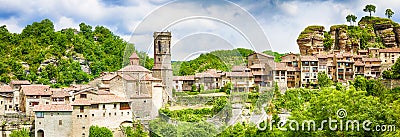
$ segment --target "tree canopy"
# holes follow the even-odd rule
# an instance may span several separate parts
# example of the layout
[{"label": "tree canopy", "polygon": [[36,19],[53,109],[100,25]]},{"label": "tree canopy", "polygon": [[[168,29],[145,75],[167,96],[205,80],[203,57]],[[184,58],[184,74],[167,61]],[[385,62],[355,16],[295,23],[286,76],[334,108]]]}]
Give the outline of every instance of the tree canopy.
[{"label": "tree canopy", "polygon": [[374,12],[375,14],[376,6],[369,4],[368,5],[367,4],[363,10],[365,12],[369,12],[370,16],[371,18],[372,16],[371,12]]},{"label": "tree canopy", "polygon": [[394,14],[394,12],[390,9],[386,9],[385,11],[385,15],[390,19]]},{"label": "tree canopy", "polygon": [[89,130],[89,137],[113,137],[113,135],[112,131],[105,127],[93,126],[91,126]]}]

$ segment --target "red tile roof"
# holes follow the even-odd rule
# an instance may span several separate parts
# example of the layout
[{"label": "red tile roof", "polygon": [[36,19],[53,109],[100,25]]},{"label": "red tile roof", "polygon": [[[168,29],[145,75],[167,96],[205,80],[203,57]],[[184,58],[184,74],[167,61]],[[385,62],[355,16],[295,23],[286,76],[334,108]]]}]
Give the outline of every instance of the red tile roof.
[{"label": "red tile roof", "polygon": [[213,69],[210,69],[206,71],[201,73],[197,73],[196,72],[195,77],[221,77],[221,74],[219,74],[218,75],[217,70]]},{"label": "red tile roof", "polygon": [[382,53],[400,53],[400,48],[388,48],[384,49],[379,49],[379,52]]},{"label": "red tile roof", "polygon": [[154,77],[150,74],[146,74],[142,79],[142,80],[147,81],[160,81],[162,80]]},{"label": "red tile roof", "polygon": [[226,76],[229,77],[253,77],[252,73],[250,72],[226,72]]},{"label": "red tile roof", "polygon": [[64,89],[52,89],[50,90],[54,93],[52,93],[52,97],[67,97],[71,96],[68,92],[63,90]]},{"label": "red tile roof", "polygon": [[106,103],[110,103],[125,102],[129,102],[129,100],[125,98],[119,97],[113,94],[110,94],[106,95],[98,95],[96,100],[92,100],[91,103],[92,104]]},{"label": "red tile roof", "polygon": [[21,87],[21,91],[25,94],[23,95],[52,95],[51,91],[50,90],[50,86],[46,85],[22,85]]},{"label": "red tile roof", "polygon": [[33,111],[56,111],[54,112],[65,111],[63,112],[68,111],[66,112],[70,111],[73,111],[73,107],[71,105],[59,104],[56,105],[52,104],[48,105],[50,104],[45,104],[47,105],[38,105],[34,106]]},{"label": "red tile roof", "polygon": [[118,75],[116,74],[107,74],[103,76],[102,75],[101,79],[104,80],[108,81],[112,79],[116,76]]},{"label": "red tile roof", "polygon": [[8,85],[3,85],[5,86],[0,86],[0,92],[13,92],[13,89]]},{"label": "red tile roof", "polygon": [[373,62],[380,62],[382,61],[378,58],[362,58],[362,61],[366,62],[364,61]]},{"label": "red tile roof", "polygon": [[133,52],[131,56],[130,55],[129,59],[139,59],[138,55],[134,52]]},{"label": "red tile roof", "polygon": [[251,68],[265,68],[265,66],[261,64],[254,64],[249,67]]},{"label": "red tile roof", "polygon": [[25,80],[12,80],[10,83],[10,84],[15,85],[30,85],[31,83],[29,81]]},{"label": "red tile roof", "polygon": [[316,57],[312,56],[301,56],[301,61],[318,61],[318,59]]},{"label": "red tile roof", "polygon": [[187,81],[191,80],[194,81],[194,75],[190,75],[186,76],[173,76],[173,80],[176,81],[183,81],[183,80]]},{"label": "red tile roof", "polygon": [[319,58],[328,58],[328,56],[326,55],[321,54],[317,54],[316,57]]},{"label": "red tile roof", "polygon": [[355,66],[365,66],[365,64],[364,63],[360,61],[356,61],[355,64]]},{"label": "red tile roof", "polygon": [[120,72],[150,72],[150,71],[142,66],[138,65],[130,65],[126,66],[123,68],[117,71]]},{"label": "red tile roof", "polygon": [[76,99],[70,104],[74,106],[75,105],[91,105],[91,101],[87,99]]}]

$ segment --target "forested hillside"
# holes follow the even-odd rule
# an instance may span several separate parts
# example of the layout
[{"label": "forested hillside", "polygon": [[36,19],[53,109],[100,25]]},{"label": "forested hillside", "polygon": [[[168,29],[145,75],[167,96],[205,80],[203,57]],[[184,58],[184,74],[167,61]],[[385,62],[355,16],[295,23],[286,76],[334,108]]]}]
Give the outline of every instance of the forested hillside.
[{"label": "forested hillside", "polygon": [[[59,31],[55,31],[53,22],[47,19],[38,22],[35,22],[25,27],[20,34],[14,33],[10,33],[5,25],[0,27],[0,81],[6,83],[13,79],[24,80],[28,80],[34,83],[51,84],[54,86],[68,85],[74,83],[80,83],[87,82],[94,77],[98,76],[102,71],[115,71],[121,68],[123,64],[124,49],[128,44],[118,36],[113,34],[110,30],[102,26],[93,27],[84,23],[79,24],[79,30],[71,28],[63,29]],[[129,55],[135,50],[133,45],[129,45],[131,49],[127,51]],[[149,58],[143,53],[138,54],[143,58]],[[145,66],[150,68],[153,66],[147,63]],[[89,72],[86,74],[82,68]],[[151,62],[151,59],[146,60]]]},{"label": "forested hillside", "polygon": [[[213,51],[209,53],[200,55],[199,57],[193,60],[188,61],[184,62],[178,61],[180,62],[173,62],[172,65],[174,71],[174,75],[192,75],[199,72],[202,72],[208,69],[215,69],[225,71],[230,71],[232,66],[237,65],[244,65],[244,67],[247,63],[247,56],[254,52],[253,50],[242,48],[236,48],[238,49],[228,50],[221,50]],[[280,62],[280,57],[284,55],[270,50],[265,50],[267,51],[263,51],[263,53],[274,56],[276,62]]]},{"label": "forested hillside", "polygon": [[[145,67],[151,70],[153,66],[153,58],[151,58],[144,52],[136,51],[134,45],[128,43],[118,36],[114,34],[107,28],[103,26],[99,26],[93,27],[84,23],[79,24],[79,28],[68,28],[57,31],[54,28],[53,22],[47,19],[45,19],[39,22],[35,22],[25,27],[20,34],[9,32],[6,26],[0,26],[0,82],[8,83],[12,80],[28,80],[34,83],[51,85],[55,87],[63,86],[67,86],[74,83],[82,83],[87,82],[96,77],[102,72],[107,72],[116,71],[129,63],[128,59],[132,52],[136,52],[140,58],[140,64]],[[246,57],[255,51],[241,48],[230,50],[220,50],[201,55],[197,58],[193,60],[184,62],[173,62],[174,75],[192,75],[212,68],[225,71],[229,71],[233,65],[245,65],[247,61]],[[272,55],[276,57],[276,61],[279,61],[282,54],[270,51],[264,51],[264,53]]]}]

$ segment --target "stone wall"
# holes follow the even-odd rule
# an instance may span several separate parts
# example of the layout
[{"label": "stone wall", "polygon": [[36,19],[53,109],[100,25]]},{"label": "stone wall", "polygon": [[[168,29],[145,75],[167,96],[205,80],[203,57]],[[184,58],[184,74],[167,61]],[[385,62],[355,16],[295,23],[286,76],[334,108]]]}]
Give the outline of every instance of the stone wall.
[{"label": "stone wall", "polygon": [[387,87],[385,88],[392,89],[398,87],[400,87],[400,79],[388,79],[386,80],[382,80],[382,83]]}]

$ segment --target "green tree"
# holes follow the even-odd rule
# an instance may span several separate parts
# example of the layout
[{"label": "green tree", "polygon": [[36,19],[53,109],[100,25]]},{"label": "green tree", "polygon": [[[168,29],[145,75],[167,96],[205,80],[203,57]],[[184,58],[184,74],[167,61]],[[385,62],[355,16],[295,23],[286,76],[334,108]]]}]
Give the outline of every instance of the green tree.
[{"label": "green tree", "polygon": [[394,12],[390,9],[386,9],[385,11],[385,15],[390,19],[394,14]]},{"label": "green tree", "polygon": [[89,137],[113,137],[113,134],[111,130],[105,127],[94,126],[90,126],[89,133]]},{"label": "green tree", "polygon": [[196,84],[192,84],[191,88],[191,92],[193,92],[197,91],[197,87]]},{"label": "green tree", "polygon": [[324,87],[330,87],[332,85],[332,81],[333,80],[329,79],[328,75],[324,72],[318,72],[317,78],[318,80],[318,84],[321,88]]},{"label": "green tree", "polygon": [[136,121],[132,124],[132,127],[125,127],[123,128],[124,130],[125,135],[126,133],[126,137],[147,137],[148,135],[148,133],[144,131],[143,125],[140,122]]},{"label": "green tree", "polygon": [[349,21],[350,25],[355,25],[351,23],[354,22],[355,24],[357,17],[355,15],[351,14],[349,15],[348,16],[347,14],[346,19],[348,23]]},{"label": "green tree", "polygon": [[363,10],[365,12],[369,12],[370,15],[368,16],[372,17],[371,11],[372,12],[374,12],[375,14],[376,6],[369,4],[368,6],[367,4]]},{"label": "green tree", "polygon": [[13,130],[10,135],[10,137],[30,137],[30,133],[29,130],[28,130],[24,128],[20,130]]}]

